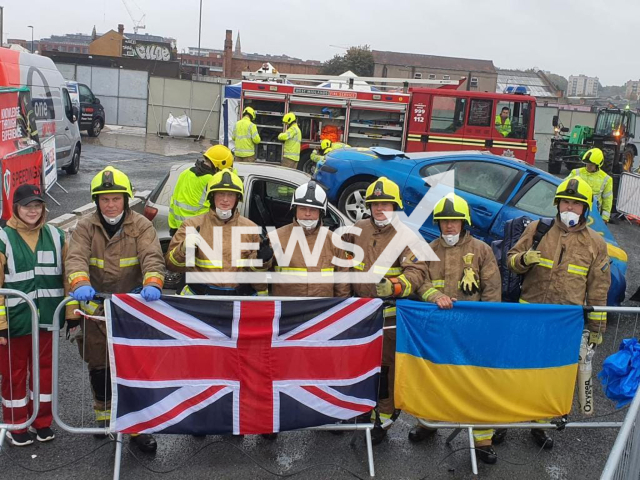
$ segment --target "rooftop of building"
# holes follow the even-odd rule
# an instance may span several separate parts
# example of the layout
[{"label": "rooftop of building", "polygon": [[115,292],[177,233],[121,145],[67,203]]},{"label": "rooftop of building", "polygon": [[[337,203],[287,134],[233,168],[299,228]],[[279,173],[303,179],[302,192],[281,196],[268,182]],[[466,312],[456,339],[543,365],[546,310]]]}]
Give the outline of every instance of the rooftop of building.
[{"label": "rooftop of building", "polygon": [[372,50],[374,62],[378,64],[382,64],[404,66],[417,66],[436,69],[468,71],[488,73],[497,73],[492,60],[487,60],[451,57],[410,53]]}]

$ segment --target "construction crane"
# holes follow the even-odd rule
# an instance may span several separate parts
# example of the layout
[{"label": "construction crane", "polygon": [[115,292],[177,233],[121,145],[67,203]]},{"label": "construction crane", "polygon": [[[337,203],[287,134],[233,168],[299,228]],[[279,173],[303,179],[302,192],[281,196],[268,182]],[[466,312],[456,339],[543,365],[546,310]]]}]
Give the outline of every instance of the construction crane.
[{"label": "construction crane", "polygon": [[129,4],[126,0],[122,0],[122,1],[133,23],[133,29],[135,34],[138,34],[138,30],[143,30],[147,28],[143,23],[146,17],[146,15],[137,4],[133,1],[134,5],[135,5],[142,15],[139,20],[136,21]]}]

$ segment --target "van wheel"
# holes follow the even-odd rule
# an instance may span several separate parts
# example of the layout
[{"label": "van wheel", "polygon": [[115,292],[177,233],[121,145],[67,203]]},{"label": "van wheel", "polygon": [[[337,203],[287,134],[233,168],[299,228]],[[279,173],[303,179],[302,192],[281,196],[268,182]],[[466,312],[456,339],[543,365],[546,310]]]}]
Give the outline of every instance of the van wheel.
[{"label": "van wheel", "polygon": [[103,125],[102,120],[98,118],[95,118],[93,122],[91,127],[88,130],[88,132],[89,136],[94,137],[98,137],[101,132]]},{"label": "van wheel", "polygon": [[77,174],[79,170],[80,156],[80,147],[76,146],[73,154],[72,161],[70,165],[64,168],[65,172],[68,174],[73,175]]}]

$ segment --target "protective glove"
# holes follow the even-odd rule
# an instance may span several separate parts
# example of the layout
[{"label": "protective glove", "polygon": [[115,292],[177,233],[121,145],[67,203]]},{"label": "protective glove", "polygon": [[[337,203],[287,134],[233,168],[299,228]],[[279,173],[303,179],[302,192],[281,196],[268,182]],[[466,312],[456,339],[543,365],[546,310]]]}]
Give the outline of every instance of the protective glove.
[{"label": "protective glove", "polygon": [[392,282],[388,279],[384,277],[376,286],[376,292],[377,296],[383,298],[392,296],[393,290],[393,286]]},{"label": "protective glove", "polygon": [[600,345],[603,341],[603,337],[602,333],[598,332],[590,332],[589,337],[588,343],[594,345]]},{"label": "protective glove", "polygon": [[541,260],[541,252],[536,250],[529,250],[523,255],[522,259],[525,266],[530,266],[532,265],[539,264]]},{"label": "protective glove", "polygon": [[[182,250],[185,254],[188,248],[196,247],[198,244],[199,240],[199,236],[200,235],[193,234],[186,234],[185,239],[182,244]],[[201,227],[197,227],[196,229],[198,233],[199,234],[200,228]]]},{"label": "protective glove", "polygon": [[463,272],[463,276],[460,282],[460,288],[465,295],[472,295],[480,291],[478,275],[475,272],[471,267],[466,267]]},{"label": "protective glove", "polygon": [[274,252],[270,244],[269,238],[265,237],[260,243],[260,247],[258,251],[257,257],[265,263],[266,263],[272,259]]},{"label": "protective glove", "polygon": [[312,155],[311,157],[312,161],[317,162],[318,158],[317,160],[318,151],[319,150],[315,149],[312,151]]},{"label": "protective glove", "polygon": [[152,286],[146,286],[141,290],[140,294],[145,301],[149,302],[154,301],[160,299],[162,292],[158,287]]},{"label": "protective glove", "polygon": [[3,329],[1,330],[0,331],[0,345],[5,345],[7,344],[8,334],[8,329]]},{"label": "protective glove", "polygon": [[70,295],[73,299],[77,301],[81,301],[85,302],[90,301],[95,297],[96,292],[94,288],[90,286],[80,286],[70,293]]}]

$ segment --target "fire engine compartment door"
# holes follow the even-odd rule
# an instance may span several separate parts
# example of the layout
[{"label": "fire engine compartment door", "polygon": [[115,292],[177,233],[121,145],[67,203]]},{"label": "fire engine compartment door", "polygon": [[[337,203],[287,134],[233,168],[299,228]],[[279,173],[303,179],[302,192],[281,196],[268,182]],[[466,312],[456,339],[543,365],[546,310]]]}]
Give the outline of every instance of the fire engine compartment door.
[{"label": "fire engine compartment door", "polygon": [[369,101],[360,101],[352,100],[351,103],[351,108],[358,109],[365,109],[380,110],[400,112],[406,112],[407,105],[403,103],[392,103]]},{"label": "fire engine compartment door", "polygon": [[243,92],[244,98],[249,99],[256,99],[274,101],[285,101],[285,94],[278,94],[249,91]]}]

